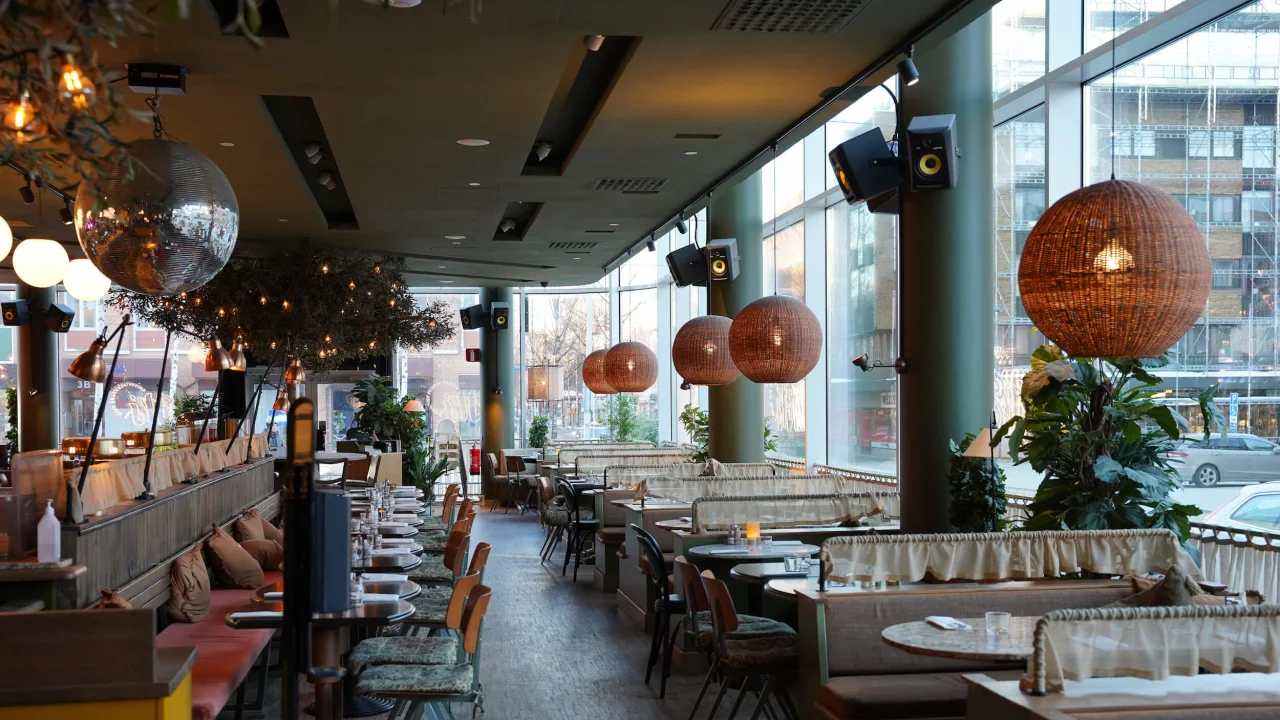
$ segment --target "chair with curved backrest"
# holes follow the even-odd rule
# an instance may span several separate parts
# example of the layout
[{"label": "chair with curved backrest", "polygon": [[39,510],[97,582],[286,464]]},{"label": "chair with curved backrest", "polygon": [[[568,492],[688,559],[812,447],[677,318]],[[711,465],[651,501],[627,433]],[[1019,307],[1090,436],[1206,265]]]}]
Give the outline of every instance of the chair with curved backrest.
[{"label": "chair with curved backrest", "polygon": [[408,572],[409,579],[425,587],[429,585],[451,585],[461,574],[468,549],[470,534],[458,528],[450,533],[442,553],[424,553],[421,564]]},{"label": "chair with curved backrest", "polygon": [[569,520],[568,513],[564,505],[564,500],[556,496],[555,489],[551,479],[545,476],[539,476],[538,482],[540,505],[539,515],[541,523],[547,530],[547,535],[540,554],[543,563],[550,558],[562,537]]},{"label": "chair with curved backrest", "polygon": [[567,540],[562,576],[566,574],[571,554],[574,558],[574,580],[577,581],[577,575],[586,547],[587,540],[591,539],[599,528],[599,521],[594,518],[590,510],[582,511],[573,488],[569,483],[562,481],[559,483],[561,494],[564,498],[568,521],[566,526]]},{"label": "chair with curved backrest", "polygon": [[672,592],[670,576],[667,569],[664,555],[657,541],[653,536],[638,525],[632,524],[631,529],[636,533],[640,551],[638,560],[645,575],[652,595],[655,599],[652,610],[657,614],[645,678],[646,685],[650,680],[652,670],[661,657],[662,667],[660,690],[660,698],[664,698],[666,683],[670,673],[671,655],[675,632],[671,631],[671,617],[685,614],[685,602],[680,596]]},{"label": "chair with curved backrest", "polygon": [[511,487],[506,475],[499,470],[499,462],[496,453],[485,453],[484,458],[489,470],[493,485],[497,492],[496,496],[489,508],[491,513],[499,504],[510,501],[511,493]]},{"label": "chair with curved backrest", "polygon": [[[460,648],[456,638],[443,635],[430,636],[392,636],[368,638],[360,642],[348,656],[348,665],[353,671],[369,665],[396,664],[421,665],[446,665],[460,661]],[[461,632],[463,610],[468,596],[482,581],[483,563],[480,569],[472,569],[452,587],[431,588],[440,592],[424,600],[425,592],[409,601],[415,605],[415,620],[410,622],[422,627]]]},{"label": "chair with curved backrest", "polygon": [[415,608],[414,615],[405,621],[411,630],[425,629],[430,630],[448,629],[452,623],[455,627],[460,619],[463,604],[468,593],[480,583],[480,572],[463,574],[453,585],[433,589],[433,592],[424,592],[409,601]]},{"label": "chair with curved backrest", "polygon": [[507,481],[512,497],[512,501],[517,507],[522,515],[529,509],[531,499],[535,497],[537,490],[536,480],[539,475],[527,469],[524,458],[516,454],[505,455]]},{"label": "chair with curved backrest", "polygon": [[344,460],[343,479],[346,481],[357,481],[367,483],[368,479],[371,462],[371,457],[366,454],[363,458],[354,460]]},{"label": "chair with curved backrest", "polygon": [[748,691],[755,686],[754,679],[763,676],[765,680],[751,717],[757,719],[769,702],[771,694],[776,693],[778,701],[792,716],[797,716],[796,707],[787,690],[786,683],[794,675],[798,660],[797,637],[793,635],[740,638],[734,636],[742,626],[726,584],[719,579],[703,576],[702,583],[712,610],[713,640],[713,670],[721,679],[720,688],[709,716],[714,717],[719,705],[730,686],[741,681],[741,688],[728,717],[734,718]]},{"label": "chair with curved backrest", "polygon": [[397,700],[389,717],[397,717],[402,703],[408,702],[409,717],[422,717],[422,705],[443,704],[447,711],[451,703],[472,703],[475,708],[483,708],[483,692],[479,677],[482,623],[493,591],[486,585],[477,585],[468,595],[461,619],[461,646],[465,662],[445,667],[420,665],[384,665],[371,667],[362,672],[357,682],[357,693],[384,696]]},{"label": "chair with curved backrest", "polygon": [[455,483],[447,486],[442,506],[441,516],[437,517],[423,517],[424,523],[419,529],[420,533],[436,530],[442,531],[451,526],[453,509],[460,491]]}]

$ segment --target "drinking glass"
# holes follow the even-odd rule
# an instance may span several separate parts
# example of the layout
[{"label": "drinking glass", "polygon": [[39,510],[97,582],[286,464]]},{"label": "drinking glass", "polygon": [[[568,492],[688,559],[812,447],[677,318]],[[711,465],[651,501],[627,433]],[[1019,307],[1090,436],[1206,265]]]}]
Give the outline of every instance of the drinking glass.
[{"label": "drinking glass", "polygon": [[987,612],[985,615],[987,633],[994,635],[1008,635],[1011,629],[1011,614],[1007,612]]},{"label": "drinking glass", "polygon": [[772,549],[773,544],[773,540],[772,536],[761,536],[760,539],[761,546],[764,550],[768,551]]}]

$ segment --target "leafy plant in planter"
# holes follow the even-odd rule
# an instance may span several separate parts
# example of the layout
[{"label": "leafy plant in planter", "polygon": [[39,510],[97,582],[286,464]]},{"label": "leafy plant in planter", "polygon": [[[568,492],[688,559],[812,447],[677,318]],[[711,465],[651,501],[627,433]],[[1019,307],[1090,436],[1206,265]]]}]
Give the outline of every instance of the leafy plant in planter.
[{"label": "leafy plant in planter", "polygon": [[434,489],[436,481],[448,471],[448,459],[444,457],[433,458],[435,448],[433,438],[424,434],[422,438],[410,445],[406,445],[404,452],[404,464],[403,469],[406,481],[424,492],[424,500],[429,506],[434,500]]},{"label": "leafy plant in planter", "polygon": [[628,392],[609,396],[605,403],[606,415],[606,423],[609,439],[618,442],[626,442],[633,441],[637,436],[636,397]]},{"label": "leafy plant in planter", "polygon": [[951,500],[950,509],[950,522],[957,532],[971,533],[1004,531],[1009,526],[1004,517],[1006,503],[1005,474],[997,465],[994,474],[992,464],[989,459],[970,457],[964,455],[976,438],[975,433],[967,433],[959,444],[952,440],[950,446],[952,455],[949,479]]},{"label": "leafy plant in planter", "polygon": [[542,415],[534,417],[530,425],[528,442],[531,448],[543,448],[547,443],[549,431],[549,417]]},{"label": "leafy plant in planter", "polygon": [[[1042,346],[1032,354],[1032,369],[1023,380],[1022,393],[1026,414],[1011,418],[998,432],[993,444],[1008,434],[1015,464],[1028,463],[1045,477],[1033,499],[1026,530],[1168,528],[1185,540],[1189,537],[1189,519],[1201,510],[1172,500],[1170,494],[1177,486],[1177,474],[1166,457],[1188,424],[1184,418],[1151,398],[1161,380],[1147,370],[1165,365],[1164,358],[1149,360],[1067,358],[1057,346]],[[1199,404],[1205,419],[1205,437],[1226,422],[1213,400],[1216,385],[1199,394]]]},{"label": "leafy plant in planter", "polygon": [[420,413],[407,412],[403,408],[410,398],[401,398],[387,377],[373,376],[358,381],[350,394],[362,404],[356,412],[346,432],[346,438],[369,442],[375,437],[382,440],[391,439],[398,440],[406,449],[426,434],[425,417]]},{"label": "leafy plant in planter", "polygon": [[691,404],[686,404],[679,417],[681,423],[695,449],[690,455],[689,462],[706,463],[710,459],[708,450],[709,438],[709,413]]},{"label": "leafy plant in planter", "polygon": [[208,406],[210,398],[200,393],[189,395],[184,393],[174,396],[174,415],[179,424],[190,425],[196,420],[202,417]]}]

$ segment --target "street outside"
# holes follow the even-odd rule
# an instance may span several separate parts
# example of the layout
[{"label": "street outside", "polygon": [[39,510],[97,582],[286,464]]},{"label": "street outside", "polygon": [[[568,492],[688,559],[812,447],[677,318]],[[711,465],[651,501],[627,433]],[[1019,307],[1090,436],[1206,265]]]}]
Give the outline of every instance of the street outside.
[{"label": "street outside", "polygon": [[[1245,484],[1230,484],[1224,482],[1221,486],[1210,488],[1203,488],[1192,486],[1185,486],[1175,491],[1173,495],[1178,502],[1198,506],[1204,515],[1209,513],[1236,495]],[[1033,496],[1041,480],[1041,476],[1031,469],[1029,464],[1014,466],[1010,459],[996,459],[1006,476],[1006,490],[1009,494]]]}]

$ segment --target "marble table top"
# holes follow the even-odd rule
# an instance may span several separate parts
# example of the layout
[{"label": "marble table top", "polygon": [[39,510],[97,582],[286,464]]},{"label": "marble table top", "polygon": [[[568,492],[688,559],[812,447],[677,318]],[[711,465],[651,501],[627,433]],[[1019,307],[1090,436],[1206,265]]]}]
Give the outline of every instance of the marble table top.
[{"label": "marble table top", "polygon": [[997,635],[987,633],[985,618],[960,618],[971,626],[971,630],[942,630],[922,621],[901,624],[888,627],[881,632],[885,643],[914,654],[974,661],[1003,662],[1024,662],[1032,653],[1032,637],[1039,617],[1013,616],[1009,633]]}]

